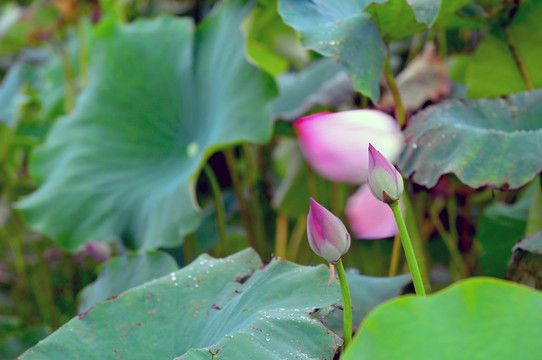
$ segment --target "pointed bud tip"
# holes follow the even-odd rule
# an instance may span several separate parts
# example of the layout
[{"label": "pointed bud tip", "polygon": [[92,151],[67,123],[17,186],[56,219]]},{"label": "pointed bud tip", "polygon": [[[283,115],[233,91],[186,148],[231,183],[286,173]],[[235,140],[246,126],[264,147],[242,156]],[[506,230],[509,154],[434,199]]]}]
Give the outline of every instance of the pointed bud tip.
[{"label": "pointed bud tip", "polygon": [[368,181],[370,189],[374,196],[379,200],[389,204],[398,200],[403,192],[403,181],[401,176],[397,169],[375,148],[369,143],[369,172]]},{"label": "pointed bud tip", "polygon": [[348,250],[350,246],[350,236],[344,225],[340,219],[312,198],[310,198],[310,206],[309,213],[307,217],[307,232],[309,244],[314,252],[325,259],[332,264],[338,261]]}]

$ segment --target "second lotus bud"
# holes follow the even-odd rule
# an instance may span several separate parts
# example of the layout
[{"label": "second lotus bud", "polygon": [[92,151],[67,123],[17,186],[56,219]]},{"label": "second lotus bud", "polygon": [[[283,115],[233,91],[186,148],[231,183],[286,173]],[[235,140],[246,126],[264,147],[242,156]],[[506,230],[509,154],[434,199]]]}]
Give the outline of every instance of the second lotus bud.
[{"label": "second lotus bud", "polygon": [[311,198],[310,201],[310,208],[307,220],[307,233],[310,246],[315,253],[325,259],[331,264],[337,263],[340,259],[348,250],[350,246],[351,240],[350,236],[345,226],[339,218],[334,215],[327,209]]},{"label": "second lotus bud", "polygon": [[394,166],[377,150],[369,143],[369,168],[368,183],[371,191],[374,196],[381,201],[390,204],[398,200],[402,194],[404,187],[403,180],[400,174]]}]

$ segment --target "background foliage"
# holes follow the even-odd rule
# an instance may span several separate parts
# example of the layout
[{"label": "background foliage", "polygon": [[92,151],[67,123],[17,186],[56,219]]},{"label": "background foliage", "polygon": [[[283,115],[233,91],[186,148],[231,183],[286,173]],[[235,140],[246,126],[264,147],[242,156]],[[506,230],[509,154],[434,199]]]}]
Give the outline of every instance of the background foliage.
[{"label": "background foliage", "polygon": [[[410,292],[408,269],[402,256],[394,257],[393,238],[370,241],[356,238],[344,260],[352,287],[356,340],[345,358],[446,358],[441,356],[487,355],[485,343],[499,341],[494,358],[512,357],[519,341],[526,360],[534,349],[542,280],[540,268],[542,217],[542,138],[541,71],[542,2],[535,0],[348,1],[308,0],[100,0],[19,0],[0,3],[0,359],[12,359],[53,333],[21,358],[56,358],[90,350],[102,358],[120,355],[135,359],[155,344],[157,357],[196,359],[252,353],[257,358],[302,356],[331,359],[340,352],[342,327],[337,283],[326,288],[327,274],[321,267],[302,267],[323,262],[311,252],[306,240],[306,216],[311,195],[346,222],[345,207],[356,186],[324,180],[307,164],[299,147],[292,121],[316,112],[376,108],[396,116],[406,140],[397,165],[405,178],[404,210],[426,285],[438,293],[422,300],[401,294]],[[416,353],[418,342],[430,336],[435,340],[425,354]],[[493,279],[467,279],[481,275],[522,283],[536,290]],[[102,333],[116,334],[103,343]],[[490,336],[498,326],[499,339]]]}]

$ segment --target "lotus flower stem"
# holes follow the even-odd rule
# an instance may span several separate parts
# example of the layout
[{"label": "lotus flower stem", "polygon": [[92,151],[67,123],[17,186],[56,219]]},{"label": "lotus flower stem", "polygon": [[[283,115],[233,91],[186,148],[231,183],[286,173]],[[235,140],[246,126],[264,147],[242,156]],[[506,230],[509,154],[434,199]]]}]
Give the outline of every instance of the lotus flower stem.
[{"label": "lotus flower stem", "polygon": [[[37,263],[37,267],[34,273],[30,278],[30,286],[35,296],[41,316],[45,324],[48,324],[55,329],[63,324],[53,291],[53,284],[50,271],[43,256],[43,252],[40,251],[39,246],[40,241],[34,241],[29,243],[29,251],[34,254],[38,254],[39,261]],[[69,262],[65,262],[61,270],[69,279],[73,279],[75,270],[74,264]],[[65,289],[67,296],[71,298],[75,298],[73,285]],[[17,223],[17,228],[24,229],[25,225],[22,218],[18,216]],[[22,245],[22,238],[18,237],[13,239]]]},{"label": "lotus flower stem", "polygon": [[88,54],[89,50],[88,46],[87,37],[85,33],[85,28],[87,24],[85,21],[79,21],[76,28],[78,54],[79,66],[81,77],[81,86],[82,88],[86,86],[88,82],[88,64],[89,56]]},{"label": "lotus flower stem", "polygon": [[519,71],[524,80],[527,89],[529,90],[534,88],[524,63],[520,57],[519,53],[511,40],[510,30],[507,28],[505,28],[505,37],[511,52],[513,56]]},{"label": "lotus flower stem", "polygon": [[217,227],[219,235],[220,241],[220,247],[222,254],[220,255],[225,255],[228,250],[230,250],[229,242],[228,237],[226,231],[226,218],[221,189],[217,179],[212,169],[208,163],[206,163],[203,169],[209,181],[213,195],[215,206]]},{"label": "lotus flower stem", "polygon": [[340,219],[311,197],[309,212],[307,218],[307,235],[310,247],[315,253],[329,262],[330,266],[330,276],[328,286],[331,285],[334,278],[334,270],[336,265],[338,272],[342,295],[343,303],[344,329],[345,349],[349,346],[352,336],[352,311],[350,293],[341,257],[347,253],[351,244],[351,238],[346,228]]},{"label": "lotus flower stem", "polygon": [[[13,259],[13,263],[15,268],[15,272],[18,277],[18,282],[21,287],[27,286],[28,282],[27,275],[28,272],[24,256],[25,252],[22,241],[23,241],[19,232],[24,231],[21,229],[17,229],[19,222],[17,221],[11,226],[16,229],[11,229],[10,228],[8,232],[8,226],[0,227],[0,239],[5,246],[11,251]],[[12,213],[15,218],[19,216],[17,212]]]},{"label": "lotus flower stem", "polygon": [[429,275],[425,253],[425,249],[419,229],[420,228],[409,193],[405,192],[402,197],[402,201],[405,208],[406,225],[410,236],[412,245],[417,256],[418,265],[420,270],[424,286],[426,293],[431,293],[432,290]]},{"label": "lotus flower stem", "polygon": [[235,164],[235,156],[232,148],[228,148],[223,151],[225,157],[226,163],[228,170],[232,183],[234,192],[238,202],[242,219],[247,235],[247,240],[250,247],[257,249],[257,245],[255,241],[254,232],[252,225],[251,219],[246,200],[243,195],[243,191],[241,185],[239,177]]},{"label": "lotus flower stem", "polygon": [[275,247],[275,256],[283,258],[286,258],[286,254],[288,231],[288,218],[286,215],[279,213],[276,218]]},{"label": "lotus flower stem", "polygon": [[183,246],[183,252],[185,264],[189,264],[197,257],[203,253],[203,252],[197,238],[194,233],[192,233],[185,236]]},{"label": "lotus flower stem", "polygon": [[345,343],[344,350],[346,350],[350,344],[352,339],[352,312],[351,299],[350,292],[344,268],[341,258],[334,266],[336,267],[341,289],[343,304],[343,325],[344,339]]},{"label": "lotus flower stem", "polygon": [[256,186],[259,175],[258,172],[258,168],[254,160],[254,155],[250,144],[244,143],[242,146],[242,152],[246,165],[246,171],[245,180],[250,194],[249,205],[254,232],[255,242],[257,245],[257,252],[263,257],[267,257],[270,252],[269,245],[266,239],[266,234],[265,230],[263,214],[261,206],[260,206],[258,190]]},{"label": "lotus flower stem", "polygon": [[[457,236],[446,230],[439,216],[445,205],[445,199],[434,199],[429,211],[430,218],[435,228],[442,239],[450,254],[451,264],[456,269],[452,273],[456,281],[458,277],[465,279],[466,275],[463,258],[458,249],[458,241]],[[448,219],[455,221],[455,216],[454,219]],[[452,225],[452,222],[448,223]]]},{"label": "lotus flower stem", "polygon": [[398,123],[401,127],[405,125],[406,120],[404,107],[401,98],[400,92],[394,78],[390,62],[390,58],[388,53],[385,62],[384,69],[384,73],[386,81],[391,92],[394,100],[396,111],[396,117]]},{"label": "lotus flower stem", "polygon": [[64,73],[64,80],[65,94],[64,109],[66,113],[70,113],[74,109],[75,105],[75,101],[77,94],[76,86],[75,81],[76,81],[75,76],[76,77],[73,63],[68,53],[67,45],[59,41],[57,48],[62,62]]},{"label": "lotus flower stem", "polygon": [[389,204],[392,211],[396,220],[399,231],[400,236],[407,260],[412,276],[416,294],[419,296],[425,296],[426,294],[419,266],[412,245],[403,216],[399,207],[398,200]]},{"label": "lotus flower stem", "polygon": [[298,253],[303,240],[306,229],[306,220],[307,220],[305,215],[301,215],[297,220],[291,235],[290,238],[287,254],[289,259],[294,262],[297,262]]}]

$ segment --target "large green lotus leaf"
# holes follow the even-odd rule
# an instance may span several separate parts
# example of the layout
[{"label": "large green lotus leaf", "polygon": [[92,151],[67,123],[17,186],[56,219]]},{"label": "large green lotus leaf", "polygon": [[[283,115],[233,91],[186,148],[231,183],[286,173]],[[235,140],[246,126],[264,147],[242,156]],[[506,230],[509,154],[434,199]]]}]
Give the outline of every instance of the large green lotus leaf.
[{"label": "large green lotus leaf", "polygon": [[391,300],[376,309],[367,316],[353,342],[341,359],[347,360],[382,359],[450,360],[463,359],[475,360],[490,359],[519,359],[532,360],[540,358],[540,336],[539,331],[542,320],[542,293],[517,284],[489,278],[471,278],[457,283],[433,295],[422,297],[410,295]]},{"label": "large green lotus leaf", "polygon": [[474,54],[470,60],[467,75],[467,84],[468,88],[467,93],[467,98],[494,97],[510,93],[522,91],[527,89],[524,80],[505,39],[504,30],[495,30],[485,36],[476,49]]},{"label": "large green lotus leaf", "polygon": [[455,100],[430,107],[411,119],[405,131],[407,143],[398,164],[406,176],[412,176],[413,182],[430,187],[436,184],[440,176],[452,172],[465,184],[474,188],[489,185],[498,188],[517,188],[529,182],[542,168],[542,124],[540,120],[542,113],[542,90],[534,90],[510,95],[508,99],[484,99],[463,101]]},{"label": "large green lotus leaf", "polygon": [[[405,286],[412,282],[411,274],[404,274],[393,277],[378,277],[366,276],[350,271],[346,273],[351,294],[352,305],[353,329],[355,333],[365,317],[378,305],[401,294]],[[335,309],[329,316],[324,319],[324,324],[329,328],[333,330],[336,334],[343,335],[343,313],[342,309]]]},{"label": "large green lotus leaf", "polygon": [[386,54],[386,46],[369,14],[362,11],[372,2],[371,0],[349,1],[319,0],[279,0],[279,11],[285,22],[299,32],[302,42],[305,47],[315,50],[323,55],[335,57],[353,81],[354,88],[370,98],[376,103],[380,95],[379,84],[383,71]]},{"label": "large green lotus leaf", "polygon": [[366,11],[371,14],[371,18],[375,21],[382,37],[386,43],[396,42],[407,38],[426,29],[431,26],[438,20],[444,19],[467,4],[470,0],[390,0],[383,2],[374,2],[367,7]]},{"label": "large green lotus leaf", "polygon": [[[384,41],[388,43],[399,41],[427,29],[427,24],[421,23],[417,21],[414,10],[405,0],[393,0],[379,3],[374,3],[367,7],[366,11],[371,14],[371,18],[376,24]],[[432,1],[432,5],[436,6],[438,12],[439,1]],[[435,9],[426,9],[433,13]]]},{"label": "large green lotus leaf", "polygon": [[540,19],[542,16],[542,2],[530,0],[522,3],[519,10],[514,16],[512,22],[509,27],[509,33],[510,41],[514,47],[520,60],[523,64],[532,84],[536,88],[542,88],[542,69],[540,66],[540,59],[542,56],[542,48],[539,46],[532,46],[533,43],[538,44],[542,43],[542,26]]},{"label": "large green lotus leaf", "polygon": [[285,25],[277,10],[278,6],[278,0],[259,0],[258,5],[247,17],[243,23],[242,28],[247,40],[247,55],[263,70],[274,76],[287,70],[291,64],[297,67],[301,67],[309,61],[309,53],[302,45],[296,32],[291,28]]},{"label": "large green lotus leaf", "polygon": [[[470,64],[467,82],[468,88],[467,96],[471,98],[499,96],[529,89],[527,84],[518,66],[518,59],[522,64],[525,73],[534,88],[542,88],[542,70],[539,64],[542,56],[542,47],[531,45],[542,43],[542,24],[539,20],[542,16],[542,1],[525,1],[520,8],[507,28],[496,27],[480,42],[473,56]],[[515,50],[516,58],[511,50]]]},{"label": "large green lotus leaf", "polygon": [[78,308],[80,313],[86,311],[97,303],[107,298],[121,293],[131,288],[178,270],[177,264],[171,256],[163,252],[155,251],[147,251],[142,253],[131,253],[110,259],[104,264],[100,266],[97,280],[83,289],[80,295],[80,299]]},{"label": "large green lotus leaf", "polygon": [[73,319],[39,344],[22,355],[21,359],[150,359],[212,359],[218,354],[220,359],[332,359],[342,340],[327,329],[310,314],[317,309],[331,309],[340,303],[340,291],[337,284],[327,287],[328,270],[324,267],[304,267],[278,259],[272,260],[266,267],[252,250],[248,249],[224,259],[215,259],[203,254],[190,265],[174,273],[132,289],[115,298],[98,304],[88,312]]},{"label": "large green lotus leaf", "polygon": [[146,249],[180,244],[182,235],[196,229],[201,219],[194,195],[194,182],[203,161],[214,151],[241,141],[264,142],[270,137],[272,124],[270,103],[276,91],[269,77],[246,62],[243,53],[243,39],[238,26],[249,8],[240,0],[231,0],[223,3],[217,12],[200,24],[194,33],[191,19],[162,17],[152,20],[139,20],[124,27],[108,21],[97,29],[91,52],[89,84],[78,99],[75,110],[69,115],[60,119],[49,135],[45,144],[35,154],[32,170],[44,182],[40,188],[19,204],[30,225],[57,239],[62,246],[70,250],[78,249],[85,240],[107,241],[121,236],[133,239],[138,247]]}]

